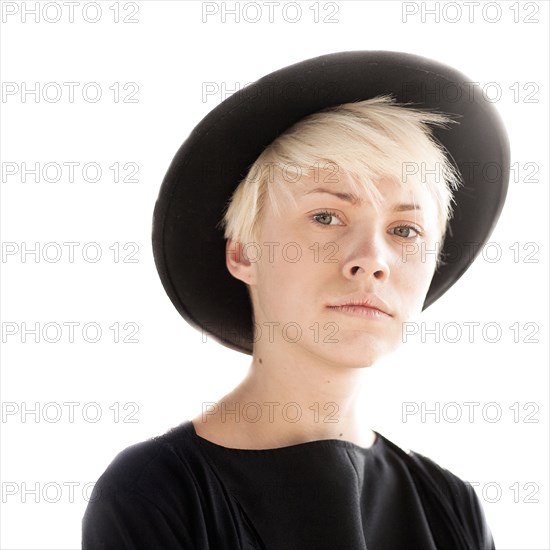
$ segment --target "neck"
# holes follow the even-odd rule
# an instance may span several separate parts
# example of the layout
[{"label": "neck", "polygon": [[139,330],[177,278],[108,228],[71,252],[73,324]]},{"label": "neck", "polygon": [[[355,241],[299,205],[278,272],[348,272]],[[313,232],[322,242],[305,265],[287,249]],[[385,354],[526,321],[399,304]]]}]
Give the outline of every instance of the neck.
[{"label": "neck", "polygon": [[235,389],[218,401],[214,411],[197,417],[194,421],[197,434],[226,447],[254,449],[273,448],[326,439],[337,439],[349,441],[368,448],[373,442],[375,436],[356,415],[356,404],[363,369],[346,367],[322,361],[318,356],[314,357],[305,349],[287,343],[287,350],[269,348],[269,354],[259,346],[255,348],[251,365],[246,376]]}]

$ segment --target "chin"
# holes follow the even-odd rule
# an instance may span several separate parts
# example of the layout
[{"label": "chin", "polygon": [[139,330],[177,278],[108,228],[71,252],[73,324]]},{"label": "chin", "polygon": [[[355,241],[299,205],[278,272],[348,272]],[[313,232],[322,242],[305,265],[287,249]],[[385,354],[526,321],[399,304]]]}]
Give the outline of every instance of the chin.
[{"label": "chin", "polygon": [[328,352],[322,354],[323,358],[328,361],[334,363],[339,364],[347,368],[365,368],[374,365],[376,361],[385,355],[389,354],[392,350],[384,346],[383,348],[369,344],[363,344],[359,346],[357,342],[353,344],[335,344],[336,347],[329,350],[322,350]]}]

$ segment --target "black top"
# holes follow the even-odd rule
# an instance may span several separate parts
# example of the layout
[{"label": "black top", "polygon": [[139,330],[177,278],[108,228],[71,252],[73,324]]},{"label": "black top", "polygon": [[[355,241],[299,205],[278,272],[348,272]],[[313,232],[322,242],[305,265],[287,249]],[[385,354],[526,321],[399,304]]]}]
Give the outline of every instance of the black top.
[{"label": "black top", "polygon": [[250,450],[227,448],[206,440],[197,434],[191,421],[187,420],[165,434],[131,446],[119,453],[96,483],[83,519],[82,549],[87,550],[111,549],[120,550],[439,550],[494,550],[495,546],[478,498],[471,486],[423,455],[405,451],[378,433],[372,447],[364,448],[350,442],[335,439],[314,441],[274,449]]}]

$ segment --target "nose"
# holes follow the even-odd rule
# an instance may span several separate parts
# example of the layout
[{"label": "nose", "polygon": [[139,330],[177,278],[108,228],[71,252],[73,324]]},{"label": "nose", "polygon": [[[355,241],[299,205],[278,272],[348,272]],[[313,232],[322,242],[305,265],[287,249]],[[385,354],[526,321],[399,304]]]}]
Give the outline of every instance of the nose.
[{"label": "nose", "polygon": [[362,226],[353,237],[350,241],[348,246],[344,252],[343,273],[346,278],[353,280],[364,279],[368,281],[374,279],[381,282],[387,279],[391,273],[387,259],[388,250],[384,237],[379,231],[372,227],[368,228]]}]

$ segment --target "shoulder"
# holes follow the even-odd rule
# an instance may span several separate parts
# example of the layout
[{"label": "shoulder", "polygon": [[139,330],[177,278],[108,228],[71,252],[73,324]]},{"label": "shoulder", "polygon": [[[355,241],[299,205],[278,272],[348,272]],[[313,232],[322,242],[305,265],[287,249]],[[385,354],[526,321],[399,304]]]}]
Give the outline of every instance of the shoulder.
[{"label": "shoulder", "polygon": [[461,501],[465,499],[469,499],[473,491],[473,487],[455,474],[432,459],[416,451],[409,450],[408,454],[411,460],[424,471],[429,474],[443,492],[452,499]]},{"label": "shoulder", "polygon": [[411,475],[435,536],[444,541],[452,531],[452,538],[464,548],[479,550],[495,550],[494,542],[480,500],[471,484],[465,481],[455,474],[432,459],[416,451],[405,449],[386,439],[387,444],[395,454],[399,456]]},{"label": "shoulder", "polygon": [[[137,543],[170,548],[169,540],[191,540],[196,522],[196,515],[200,509],[200,496],[193,470],[193,463],[198,463],[192,441],[187,441],[184,428],[180,426],[162,435],[129,446],[116,455],[94,485],[82,522],[83,532],[83,548],[142,548]],[[141,541],[133,541],[141,536]]]},{"label": "shoulder", "polygon": [[491,531],[487,522],[481,502],[472,485],[428,457],[414,451],[410,451],[409,455],[414,462],[434,480],[436,486],[430,486],[429,491],[438,494],[439,501],[443,501],[449,504],[455,517],[459,522],[464,531],[464,537],[471,541],[474,548],[482,550],[494,550],[495,546]]},{"label": "shoulder", "polygon": [[426,482],[429,478],[430,483],[434,485],[448,497],[460,500],[469,499],[474,492],[473,487],[449,470],[430,458],[418,452],[408,448],[402,447],[384,437],[383,437],[386,447],[404,463],[415,477],[420,477]]},{"label": "shoulder", "polygon": [[147,495],[152,495],[153,485],[166,484],[174,481],[174,476],[181,477],[190,468],[190,464],[193,460],[194,449],[192,444],[186,441],[184,430],[180,426],[166,433],[132,445],[124,449],[116,455],[95,484],[95,497],[100,498],[120,492],[135,492]]}]

